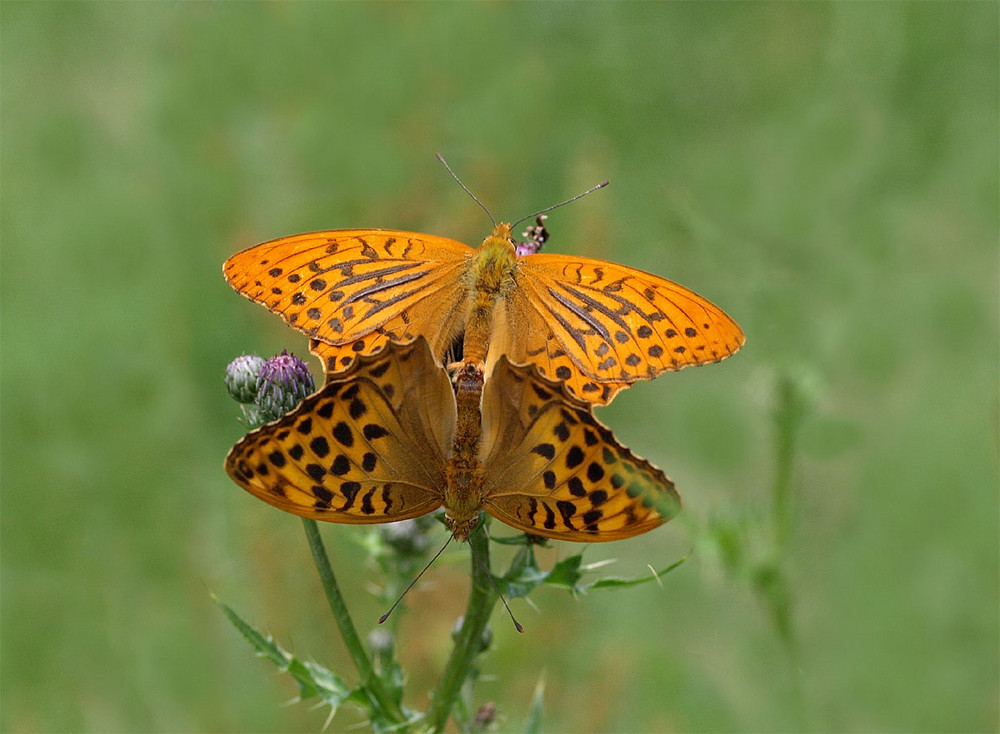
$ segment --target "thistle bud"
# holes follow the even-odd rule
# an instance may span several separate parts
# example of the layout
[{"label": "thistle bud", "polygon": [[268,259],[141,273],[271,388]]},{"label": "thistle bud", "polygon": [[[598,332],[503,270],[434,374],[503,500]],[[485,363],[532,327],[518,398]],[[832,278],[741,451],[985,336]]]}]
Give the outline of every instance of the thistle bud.
[{"label": "thistle bud", "polygon": [[257,380],[266,361],[261,357],[256,355],[241,355],[228,364],[226,369],[225,382],[231,396],[240,403],[251,404],[255,402],[257,395]]},{"label": "thistle bud", "polygon": [[306,365],[294,355],[283,350],[282,354],[267,360],[260,372],[257,382],[257,395],[256,404],[265,420],[272,421],[292,410],[306,397],[315,391],[315,383]]}]

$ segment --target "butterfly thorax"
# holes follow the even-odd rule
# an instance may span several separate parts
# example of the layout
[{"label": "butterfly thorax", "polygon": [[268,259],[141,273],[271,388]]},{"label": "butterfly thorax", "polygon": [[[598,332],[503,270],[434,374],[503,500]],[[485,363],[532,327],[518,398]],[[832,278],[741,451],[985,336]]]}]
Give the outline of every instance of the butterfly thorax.
[{"label": "butterfly thorax", "polygon": [[498,306],[514,283],[513,273],[517,262],[515,249],[511,237],[511,225],[501,222],[474,253],[470,273],[470,286],[472,290],[472,307],[466,324],[463,349],[466,362],[481,366],[485,359],[493,326],[494,315]]}]

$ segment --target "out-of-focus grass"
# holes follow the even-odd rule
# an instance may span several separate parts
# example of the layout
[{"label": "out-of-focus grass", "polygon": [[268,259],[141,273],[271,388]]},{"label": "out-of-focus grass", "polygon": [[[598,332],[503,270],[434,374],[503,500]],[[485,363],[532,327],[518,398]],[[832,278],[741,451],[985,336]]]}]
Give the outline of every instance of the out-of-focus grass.
[{"label": "out-of-focus grass", "polygon": [[[278,706],[294,690],[251,655],[209,598],[213,591],[291,649],[348,672],[296,521],[242,494],[221,472],[221,457],[241,432],[221,382],[223,365],[242,350],[305,349],[304,339],[228,289],[221,276],[222,259],[241,247],[300,230],[354,226],[409,227],[477,243],[489,225],[432,158],[439,149],[498,217],[518,217],[609,177],[613,187],[552,215],[550,249],[622,261],[674,278],[724,305],[748,332],[747,348],[729,362],[662,378],[628,391],[600,415],[628,445],[667,469],[685,497],[686,517],[642,539],[587,550],[589,560],[616,556],[623,575],[665,565],[693,545],[704,550],[658,585],[571,600],[553,591],[537,594],[540,614],[521,607],[524,637],[498,622],[481,695],[497,701],[509,728],[520,727],[544,668],[546,729],[554,731],[776,730],[995,730],[998,716],[997,393],[998,100],[997,4],[504,4],[476,5],[7,3],[0,5],[2,290],[2,729],[9,731],[281,731],[318,729],[324,713]],[[709,553],[708,522],[745,529],[739,547],[752,558],[770,513],[777,386],[789,374],[809,393],[792,469],[792,528],[779,563],[790,589],[798,653],[791,667],[765,604],[744,576]],[[439,672],[468,585],[463,562],[439,565],[412,599],[399,646],[416,706]],[[346,527],[325,532],[358,622],[379,616],[363,588],[373,577]]]}]

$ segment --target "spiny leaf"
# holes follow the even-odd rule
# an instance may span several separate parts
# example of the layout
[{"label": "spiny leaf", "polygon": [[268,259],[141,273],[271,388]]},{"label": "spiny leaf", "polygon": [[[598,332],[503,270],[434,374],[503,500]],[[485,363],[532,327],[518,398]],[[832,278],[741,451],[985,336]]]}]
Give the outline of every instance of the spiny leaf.
[{"label": "spiny leaf", "polygon": [[265,657],[273,662],[280,671],[289,673],[297,683],[300,691],[299,700],[306,700],[317,695],[323,704],[330,705],[332,709],[331,716],[344,701],[350,700],[366,708],[371,708],[367,696],[354,694],[361,693],[356,689],[352,690],[333,672],[313,662],[302,661],[276,644],[270,636],[266,636],[247,623],[231,608],[213,595],[213,599],[234,626],[247,639],[260,657]]},{"label": "spiny leaf", "polygon": [[639,585],[657,579],[673,570],[681,565],[688,559],[686,555],[659,571],[655,571],[650,575],[632,579],[625,579],[609,577],[600,579],[594,583],[583,586],[586,589],[613,588],[619,588]]},{"label": "spiny leaf", "polygon": [[611,561],[605,561],[586,565],[582,564],[582,552],[568,557],[556,563],[548,573],[540,569],[530,548],[502,579],[497,579],[503,591],[511,598],[528,595],[533,589],[542,584],[546,584],[567,590],[573,593],[584,593],[590,589],[613,588],[621,588],[639,585],[657,579],[676,568],[686,561],[687,555],[659,571],[654,570],[651,574],[631,579],[612,577],[601,578],[591,582],[581,582],[585,574],[607,565]]}]

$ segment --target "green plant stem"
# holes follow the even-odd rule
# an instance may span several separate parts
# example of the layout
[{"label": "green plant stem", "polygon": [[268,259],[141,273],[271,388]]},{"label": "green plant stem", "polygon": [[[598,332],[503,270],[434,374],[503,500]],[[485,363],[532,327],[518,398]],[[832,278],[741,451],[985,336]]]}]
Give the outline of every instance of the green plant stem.
[{"label": "green plant stem", "polygon": [[399,706],[387,693],[374,669],[355,628],[335,577],[321,538],[316,521],[303,518],[305,532],[322,584],[342,638],[359,673],[363,687],[375,700],[387,717],[400,724],[405,723],[406,718]]},{"label": "green plant stem", "polygon": [[461,629],[450,657],[435,689],[425,719],[430,732],[442,732],[476,656],[481,652],[483,633],[498,597],[489,578],[490,563],[488,541],[481,523],[470,535],[469,542],[475,554],[470,560],[472,564],[472,581],[469,600]]}]

